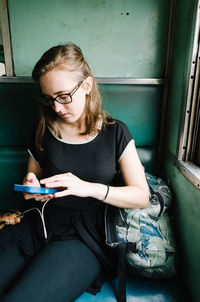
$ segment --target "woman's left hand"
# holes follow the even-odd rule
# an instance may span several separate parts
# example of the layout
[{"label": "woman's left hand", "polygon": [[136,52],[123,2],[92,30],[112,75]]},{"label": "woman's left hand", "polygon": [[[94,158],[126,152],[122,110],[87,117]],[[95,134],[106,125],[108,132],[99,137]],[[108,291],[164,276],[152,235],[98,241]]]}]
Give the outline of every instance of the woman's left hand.
[{"label": "woman's left hand", "polygon": [[79,178],[71,173],[67,173],[63,174],[60,174],[47,178],[39,180],[41,181],[39,182],[47,188],[56,188],[61,189],[61,191],[54,194],[53,196],[54,198],[66,196],[70,195],[74,195],[80,197],[86,197],[91,196],[91,183],[84,181]]}]

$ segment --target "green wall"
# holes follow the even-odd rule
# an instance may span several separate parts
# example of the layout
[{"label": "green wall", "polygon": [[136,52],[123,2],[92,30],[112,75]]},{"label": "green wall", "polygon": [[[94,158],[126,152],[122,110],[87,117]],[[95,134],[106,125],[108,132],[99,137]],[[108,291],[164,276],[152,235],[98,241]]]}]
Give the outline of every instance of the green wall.
[{"label": "green wall", "polygon": [[200,302],[200,289],[199,285],[200,277],[200,263],[199,259],[200,253],[200,244],[199,246],[200,238],[200,192],[190,181],[186,179],[183,175],[174,165],[175,164],[168,159],[165,169],[165,174],[169,182],[171,188],[174,195],[174,205],[173,209],[175,220],[176,235],[179,249],[178,252],[179,252],[181,271],[182,277],[187,286],[192,298],[191,302]]},{"label": "green wall", "polygon": [[175,165],[181,126],[186,101],[188,85],[194,33],[194,27],[195,15],[197,4],[196,0],[189,1],[187,0],[177,0],[176,6],[175,27],[173,46],[172,63],[172,67],[168,105],[168,111],[166,125],[166,135],[165,148],[166,152],[164,160],[164,174],[170,185],[174,194],[174,210],[177,239],[180,247],[181,269],[183,273],[183,277],[187,282],[194,302],[200,302],[200,289],[199,285],[200,275],[200,260],[199,262],[200,248],[199,242],[200,236],[200,191],[188,180],[182,174]]},{"label": "green wall", "polygon": [[70,41],[79,45],[82,49],[93,70],[95,76],[102,77],[124,77],[147,78],[159,78],[163,76],[164,72],[167,43],[168,22],[169,18],[170,0],[69,0],[8,0],[14,67],[16,76],[30,76],[33,66],[44,51],[53,45]]}]

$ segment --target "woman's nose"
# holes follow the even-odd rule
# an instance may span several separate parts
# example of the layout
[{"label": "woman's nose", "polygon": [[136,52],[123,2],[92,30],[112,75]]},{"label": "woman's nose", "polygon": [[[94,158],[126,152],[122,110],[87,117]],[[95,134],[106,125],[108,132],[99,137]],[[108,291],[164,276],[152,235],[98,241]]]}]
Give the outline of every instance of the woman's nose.
[{"label": "woman's nose", "polygon": [[60,102],[54,101],[53,110],[54,108],[55,112],[60,112],[64,105],[59,103]]}]

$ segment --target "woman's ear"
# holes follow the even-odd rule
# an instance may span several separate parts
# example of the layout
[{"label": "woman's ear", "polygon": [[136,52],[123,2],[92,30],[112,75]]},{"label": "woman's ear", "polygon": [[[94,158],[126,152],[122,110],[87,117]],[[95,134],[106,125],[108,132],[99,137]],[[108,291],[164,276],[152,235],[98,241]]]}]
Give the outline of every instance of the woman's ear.
[{"label": "woman's ear", "polygon": [[87,94],[89,94],[92,88],[93,84],[93,78],[90,76],[88,76],[83,82],[82,86],[86,93]]}]

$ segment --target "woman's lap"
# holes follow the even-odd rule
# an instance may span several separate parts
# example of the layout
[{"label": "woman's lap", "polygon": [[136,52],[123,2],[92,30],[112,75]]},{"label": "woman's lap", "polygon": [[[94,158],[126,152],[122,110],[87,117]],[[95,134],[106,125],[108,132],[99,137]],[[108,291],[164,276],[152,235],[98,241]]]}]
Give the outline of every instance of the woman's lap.
[{"label": "woman's lap", "polygon": [[[101,268],[98,260],[96,257],[86,245],[79,240],[73,239],[74,240],[62,241],[54,241],[47,244],[34,258],[28,265],[8,294],[1,300],[2,302],[27,301],[31,302],[34,301],[42,302],[48,300],[48,302],[68,302],[73,301],[85,291],[93,282],[99,273]],[[25,266],[24,265],[20,265],[21,269]]]}]

